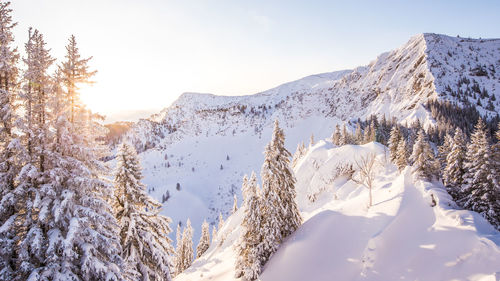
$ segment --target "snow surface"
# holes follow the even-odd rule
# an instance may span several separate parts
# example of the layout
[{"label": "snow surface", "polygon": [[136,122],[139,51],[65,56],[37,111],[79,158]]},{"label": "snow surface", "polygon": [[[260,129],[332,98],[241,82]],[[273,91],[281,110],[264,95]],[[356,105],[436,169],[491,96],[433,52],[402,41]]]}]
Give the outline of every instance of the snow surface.
[{"label": "snow surface", "polygon": [[[416,180],[409,167],[400,173],[394,165],[389,162],[385,147],[377,143],[370,143],[362,146],[352,145],[337,147],[327,141],[321,141],[311,148],[295,169],[297,180],[297,200],[304,219],[303,225],[287,239],[269,261],[260,277],[261,281],[347,280],[500,280],[500,233],[494,229],[477,213],[455,209],[453,201],[440,183],[432,183]],[[202,280],[223,281],[234,280],[235,244],[239,236],[243,209],[228,218],[217,238],[204,255],[194,262],[192,266],[174,280],[178,281]],[[368,189],[344,178],[330,179],[339,163],[353,162],[369,152],[377,156],[376,177],[373,192],[374,205],[368,209]],[[318,190],[322,190],[314,203],[310,202],[307,195]]]},{"label": "snow surface", "polygon": [[[144,182],[151,190],[150,194],[158,200],[168,191],[172,197],[164,204],[163,213],[173,219],[173,229],[178,221],[184,223],[190,217],[194,228],[194,243],[199,240],[202,222],[205,218],[213,226],[220,211],[226,218],[231,210],[233,193],[241,200],[240,188],[243,174],[250,174],[252,170],[259,173],[263,158],[264,145],[270,140],[274,120],[278,119],[284,128],[286,136],[286,147],[293,153],[298,143],[304,140],[307,146],[311,133],[318,139],[328,138],[333,132],[335,125],[376,114],[396,119],[401,122],[411,122],[418,119],[427,127],[436,123],[423,105],[430,99],[455,100],[445,89],[448,84],[453,88],[460,77],[477,80],[484,84],[489,93],[496,96],[495,111],[500,112],[500,40],[463,39],[433,34],[421,34],[411,38],[406,44],[392,51],[382,54],[369,64],[355,69],[309,76],[254,95],[229,97],[209,94],[186,93],[170,106],[148,119],[144,119],[135,124],[126,137],[141,150],[147,149],[140,154],[144,168]],[[489,76],[475,76],[469,71],[478,64],[495,67],[496,73],[489,71]],[[175,190],[176,183],[180,183],[181,191]],[[486,113],[485,108],[477,107],[481,112]]]}]

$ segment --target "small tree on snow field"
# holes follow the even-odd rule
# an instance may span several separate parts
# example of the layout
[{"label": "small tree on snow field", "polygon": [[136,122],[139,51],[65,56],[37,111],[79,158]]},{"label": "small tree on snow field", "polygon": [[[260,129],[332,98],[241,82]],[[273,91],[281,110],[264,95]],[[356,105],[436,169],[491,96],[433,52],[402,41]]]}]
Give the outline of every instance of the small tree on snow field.
[{"label": "small tree on snow field", "polygon": [[237,197],[235,193],[233,196],[233,201],[232,214],[234,214],[238,209],[237,201]]},{"label": "small tree on snow field", "polygon": [[372,194],[373,182],[375,178],[375,162],[376,156],[372,153],[361,157],[360,159],[355,161],[357,172],[353,178],[354,181],[364,186],[369,189],[369,207],[371,207],[373,203]]},{"label": "small tree on snow field", "polygon": [[218,232],[219,234],[224,224],[224,220],[221,212],[219,213],[218,222]]},{"label": "small tree on snow field", "polygon": [[210,244],[209,224],[205,220],[202,224],[202,228],[201,226],[202,232],[201,237],[196,249],[197,253],[197,258],[201,257],[206,251],[209,248]]},{"label": "small tree on snow field", "polygon": [[180,228],[178,225],[177,239],[178,237],[181,240],[177,242],[177,247],[175,255],[174,264],[175,273],[176,277],[191,265],[194,257],[193,248],[193,240],[192,242],[193,228],[192,230],[190,219],[187,219],[186,226],[182,233],[182,238],[180,238]]}]

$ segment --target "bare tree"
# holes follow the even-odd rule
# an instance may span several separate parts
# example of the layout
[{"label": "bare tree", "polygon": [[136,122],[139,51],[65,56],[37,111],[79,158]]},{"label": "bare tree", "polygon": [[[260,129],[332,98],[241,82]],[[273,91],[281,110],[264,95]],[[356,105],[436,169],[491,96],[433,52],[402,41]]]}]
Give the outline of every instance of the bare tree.
[{"label": "bare tree", "polygon": [[351,179],[357,183],[363,185],[369,189],[369,207],[373,206],[372,205],[372,190],[373,182],[375,177],[375,173],[374,168],[376,156],[372,153],[366,155],[361,157],[359,160],[355,160],[356,167],[359,172]]}]

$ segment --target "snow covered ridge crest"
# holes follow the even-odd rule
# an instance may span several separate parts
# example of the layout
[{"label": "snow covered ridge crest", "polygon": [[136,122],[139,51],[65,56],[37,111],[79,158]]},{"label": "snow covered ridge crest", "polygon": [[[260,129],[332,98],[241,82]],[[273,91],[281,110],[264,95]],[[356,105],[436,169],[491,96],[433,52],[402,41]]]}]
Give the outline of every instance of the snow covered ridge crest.
[{"label": "snow covered ridge crest", "polygon": [[413,121],[417,119],[428,125],[433,123],[429,113],[422,105],[430,99],[450,100],[462,106],[470,104],[477,107],[482,115],[495,116],[500,109],[500,39],[467,39],[436,34],[427,33],[414,36],[406,44],[395,50],[384,53],[369,64],[355,69],[312,75],[254,95],[240,96],[219,96],[211,94],[185,93],[169,107],[154,115],[137,123],[128,135],[140,151],[156,146],[167,145],[182,139],[187,135],[233,135],[251,131],[255,134],[260,134],[264,127],[272,126],[272,120],[278,119],[288,127],[295,127],[297,119],[316,116],[332,119],[346,120],[366,117],[372,114],[385,115],[396,118],[400,121]]},{"label": "snow covered ridge crest", "polygon": [[[388,159],[387,152],[383,145],[374,142],[363,145],[346,145],[338,147],[327,141],[318,141],[298,163],[295,169],[297,180],[297,200],[304,222],[280,247],[267,264],[259,278],[263,281],[335,280],[498,280],[500,273],[498,262],[500,258],[500,234],[476,212],[454,209],[454,203],[441,184],[421,181],[413,175],[410,166],[400,172]],[[241,224],[244,209],[240,209],[227,219],[215,241],[203,256],[194,261],[193,265],[177,277],[176,281],[212,280],[217,281],[242,280],[234,278],[235,246],[241,233]],[[368,189],[346,178],[339,178],[324,188],[325,180],[330,178],[339,164],[353,161],[368,154],[375,154],[377,175],[374,182],[373,207],[367,208],[369,198]],[[315,201],[311,202],[307,195],[316,190],[321,190]]]}]

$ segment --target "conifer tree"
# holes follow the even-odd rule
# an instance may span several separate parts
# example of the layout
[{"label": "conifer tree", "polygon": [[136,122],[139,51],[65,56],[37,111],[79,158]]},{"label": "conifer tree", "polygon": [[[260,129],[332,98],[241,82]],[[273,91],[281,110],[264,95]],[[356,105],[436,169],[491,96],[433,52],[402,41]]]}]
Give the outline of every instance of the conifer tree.
[{"label": "conifer tree", "polygon": [[295,200],[296,195],[295,186],[295,178],[293,172],[289,166],[289,160],[290,154],[286,149],[284,145],[284,133],[276,120],[271,142],[266,146],[264,163],[261,170],[261,176],[263,188],[263,213],[262,234],[264,238],[262,242],[263,252],[262,263],[264,264],[277,249],[284,239],[293,232],[300,226],[302,219]]},{"label": "conifer tree", "polygon": [[173,261],[173,272],[175,276],[182,272],[183,270],[183,256],[184,252],[183,245],[182,235],[180,223],[178,225],[177,223],[176,240],[176,244],[175,255]]},{"label": "conifer tree", "polygon": [[500,192],[495,185],[495,170],[492,162],[491,149],[483,120],[480,118],[476,124],[474,132],[471,136],[470,142],[467,147],[466,158],[464,165],[466,171],[464,176],[465,180],[462,191],[463,197],[460,202],[464,208],[477,212],[484,216],[490,223],[498,228],[500,227]]},{"label": "conifer tree", "polygon": [[340,127],[338,123],[335,128],[335,130],[333,134],[332,135],[332,143],[338,146],[340,146],[340,142],[341,136]]},{"label": "conifer tree", "polygon": [[356,125],[355,133],[354,138],[354,142],[357,144],[361,144],[363,140],[363,134],[360,123],[359,121]]},{"label": "conifer tree", "polygon": [[311,147],[315,145],[315,141],[314,136],[312,133],[310,137],[310,142],[309,147]]},{"label": "conifer tree", "polygon": [[392,162],[395,162],[397,158],[398,152],[397,154],[399,144],[401,139],[402,139],[402,135],[400,131],[398,124],[394,125],[390,132],[389,145],[388,143],[390,154],[390,158]]},{"label": "conifer tree", "polygon": [[16,242],[17,268],[15,280],[122,280],[121,271],[120,248],[117,224],[109,204],[113,192],[112,187],[106,179],[108,170],[99,159],[105,156],[106,149],[95,140],[105,133],[95,116],[81,104],[75,118],[79,125],[70,133],[66,103],[58,93],[57,79],[52,79],[47,72],[53,60],[50,56],[42,35],[37,31],[30,31],[30,36],[26,48],[26,71],[24,75],[23,102],[25,106],[25,144],[28,152],[27,163],[18,177],[20,183],[15,192],[21,195],[22,201],[18,203],[18,214],[15,219],[17,240]]},{"label": "conifer tree", "polygon": [[219,213],[218,222],[218,232],[219,234],[224,224],[224,220],[221,212]]},{"label": "conifer tree", "polygon": [[398,168],[400,172],[408,165],[408,150],[406,142],[404,138],[401,138],[398,144],[396,154],[395,163]]},{"label": "conifer tree", "polygon": [[497,130],[495,134],[495,137],[497,141],[492,147],[494,166],[495,173],[497,176],[495,180],[495,184],[500,191],[500,123],[499,121]]},{"label": "conifer tree", "polygon": [[92,83],[89,79],[96,74],[96,71],[89,71],[88,63],[93,57],[82,59],[78,49],[75,36],[72,34],[66,47],[66,59],[59,68],[61,72],[66,93],[70,103],[70,122],[74,124],[75,115],[78,109],[78,105],[80,102],[80,98],[78,84],[85,84]]},{"label": "conifer tree", "polygon": [[341,136],[339,141],[341,146],[349,144],[349,135],[346,126],[345,122],[343,125]]},{"label": "conifer tree", "polygon": [[190,219],[187,219],[186,226],[184,229],[182,237],[183,248],[183,252],[182,257],[183,257],[182,264],[182,270],[181,272],[190,267],[192,263],[194,257],[193,248],[193,240],[192,242],[193,230],[191,224]]},{"label": "conifer tree", "polygon": [[410,161],[412,161],[414,168],[414,173],[416,173],[419,178],[427,180],[431,180],[435,178],[437,172],[437,168],[435,162],[434,154],[427,139],[424,131],[420,130],[416,141],[413,147],[413,151],[410,157]]},{"label": "conifer tree", "polygon": [[244,200],[243,206],[244,210],[244,215],[242,223],[242,232],[239,239],[239,242],[236,246],[236,250],[237,254],[235,266],[235,277],[238,278],[243,277],[244,280],[251,281],[256,280],[261,271],[262,266],[261,259],[264,253],[262,251],[262,237],[260,228],[263,217],[261,212],[262,208],[261,204],[260,191],[257,185],[257,181],[255,173],[252,172],[250,180],[248,184],[242,186],[243,190]]},{"label": "conifer tree", "polygon": [[461,186],[464,182],[464,162],[466,155],[466,137],[460,128],[457,128],[455,132],[454,136],[450,143],[451,147],[450,151],[446,158],[446,165],[443,172],[443,179],[444,183],[447,188],[448,192],[452,197],[455,201],[459,201],[460,197],[459,193]]},{"label": "conifer tree", "polygon": [[236,194],[234,194],[233,197],[233,201],[232,214],[233,214],[238,210],[237,199]]},{"label": "conifer tree", "polygon": [[442,145],[438,147],[438,153],[437,158],[439,165],[440,170],[444,170],[446,166],[447,162],[447,156],[450,152],[452,147],[453,138],[447,133],[446,134]]},{"label": "conifer tree", "polygon": [[209,224],[208,224],[205,219],[204,221],[201,228],[202,232],[199,243],[198,244],[196,250],[197,254],[197,258],[201,257],[206,251],[209,248],[210,244]]},{"label": "conifer tree", "polygon": [[14,37],[12,31],[16,24],[12,19],[10,6],[10,2],[0,2],[0,228],[0,280],[9,280],[13,278],[14,270],[14,247],[15,231],[13,222],[16,214],[15,207],[18,198],[13,192],[16,186],[15,179],[19,173],[22,165],[23,151],[20,141],[20,135],[15,131],[16,125],[20,118],[18,114],[18,106],[19,98],[16,92],[18,89],[18,77],[19,71],[17,64],[19,57],[17,48],[13,47],[14,41]]},{"label": "conifer tree", "polygon": [[115,210],[120,229],[120,241],[122,248],[122,256],[124,263],[124,269],[125,277],[129,280],[147,279],[154,280],[171,280],[169,265],[169,256],[174,252],[167,234],[171,232],[169,225],[172,220],[159,214],[161,204],[149,196],[146,191],[146,187],[141,183],[142,173],[138,157],[134,147],[126,143],[122,143],[117,154],[117,168],[115,176]]}]

